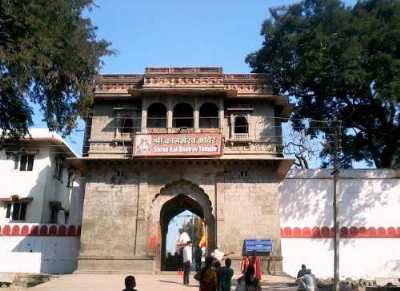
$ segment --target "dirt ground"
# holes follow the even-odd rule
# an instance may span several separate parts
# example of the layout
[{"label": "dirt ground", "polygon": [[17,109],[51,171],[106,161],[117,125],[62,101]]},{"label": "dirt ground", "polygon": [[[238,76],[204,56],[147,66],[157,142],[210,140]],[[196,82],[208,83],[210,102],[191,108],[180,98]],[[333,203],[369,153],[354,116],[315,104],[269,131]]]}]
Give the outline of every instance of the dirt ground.
[{"label": "dirt ground", "polygon": [[[109,275],[95,274],[74,274],[72,275],[65,275],[54,278],[48,282],[31,288],[22,288],[18,287],[10,288],[0,288],[0,291],[76,291],[80,290],[85,291],[121,291],[124,287],[124,279],[126,275],[122,274],[113,274]],[[181,277],[177,275],[136,275],[137,289],[139,291],[183,291],[198,290],[198,283],[191,277],[190,286],[183,286]],[[287,286],[287,283],[291,281],[291,279],[284,277],[266,277],[263,281],[263,290],[274,291],[295,291],[296,288]],[[232,290],[235,290],[235,286],[232,286]]]}]

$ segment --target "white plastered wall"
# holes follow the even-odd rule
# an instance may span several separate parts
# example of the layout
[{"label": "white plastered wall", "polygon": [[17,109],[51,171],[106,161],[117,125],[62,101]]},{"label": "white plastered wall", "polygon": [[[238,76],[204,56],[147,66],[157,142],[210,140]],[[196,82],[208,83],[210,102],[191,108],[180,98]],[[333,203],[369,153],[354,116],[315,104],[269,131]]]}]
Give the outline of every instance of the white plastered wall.
[{"label": "white plastered wall", "polygon": [[[50,168],[50,160],[48,148],[40,147],[38,154],[35,157],[34,163],[32,171],[19,171],[19,169],[15,169],[15,161],[10,157],[7,158],[5,150],[0,150],[0,198],[10,198],[11,195],[17,195],[20,197],[32,197],[33,201],[29,205],[27,209],[26,218],[25,222],[41,222],[43,209],[43,198],[48,182],[48,172]],[[0,205],[0,223],[6,223],[10,220],[4,217],[6,209],[4,205]]]},{"label": "white plastered wall", "polygon": [[12,273],[16,272],[25,273],[46,273],[57,274],[72,273],[76,268],[79,251],[79,237],[66,237],[62,236],[58,237],[28,236],[0,236],[0,272]]},{"label": "white plastered wall", "polygon": [[[382,227],[386,229],[393,227],[397,229],[400,225],[400,185],[399,172],[394,170],[341,170],[339,185],[339,222],[341,227]],[[333,183],[330,174],[330,170],[301,170],[290,172],[287,177],[280,185],[280,206],[281,228],[293,228],[333,226],[332,209],[332,192]],[[400,238],[392,238],[388,237],[382,238],[371,237],[357,238],[342,238],[340,245],[340,273],[342,278],[350,277],[355,278],[400,277]],[[306,264],[319,277],[333,277],[333,248],[332,239],[326,238],[304,238],[290,237],[283,235],[282,242],[283,267],[285,272],[293,276],[297,274],[301,264]]]}]

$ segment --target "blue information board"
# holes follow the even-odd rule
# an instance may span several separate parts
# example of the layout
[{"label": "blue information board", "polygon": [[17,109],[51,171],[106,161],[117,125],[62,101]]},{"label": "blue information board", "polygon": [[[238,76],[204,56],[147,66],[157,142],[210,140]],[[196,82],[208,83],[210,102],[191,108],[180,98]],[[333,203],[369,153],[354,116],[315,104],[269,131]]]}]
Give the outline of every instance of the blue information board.
[{"label": "blue information board", "polygon": [[271,254],[273,249],[272,239],[246,239],[245,241],[244,239],[243,250],[243,255],[252,255],[255,251],[257,255],[262,256],[266,256]]}]

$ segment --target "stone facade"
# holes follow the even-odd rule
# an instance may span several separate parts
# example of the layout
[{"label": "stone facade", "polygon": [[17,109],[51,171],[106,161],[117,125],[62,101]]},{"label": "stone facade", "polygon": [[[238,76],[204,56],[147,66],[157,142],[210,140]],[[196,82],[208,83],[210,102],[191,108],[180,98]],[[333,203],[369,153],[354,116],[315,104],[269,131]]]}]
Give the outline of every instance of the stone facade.
[{"label": "stone facade", "polygon": [[[237,269],[242,253],[243,240],[251,238],[272,238],[274,246],[273,254],[266,263],[265,268],[272,273],[280,273],[282,269],[278,207],[278,184],[290,166],[290,160],[283,158],[280,149],[280,118],[285,117],[289,111],[286,98],[272,94],[265,82],[266,76],[253,74],[224,75],[221,68],[148,68],[144,75],[101,75],[97,81],[92,116],[88,118],[85,140],[84,157],[70,162],[86,172],[86,186],[78,272],[101,272],[122,271],[151,272],[164,270],[162,257],[165,252],[165,235],[169,220],[184,210],[189,210],[205,220],[209,252],[217,246],[227,252],[233,252],[232,258]],[[208,133],[221,134],[223,139],[219,155],[194,156],[186,153],[166,156],[139,157],[134,155],[135,137],[137,133],[152,135],[162,133],[177,137],[188,133],[206,137]],[[189,108],[189,112],[178,109]]]}]

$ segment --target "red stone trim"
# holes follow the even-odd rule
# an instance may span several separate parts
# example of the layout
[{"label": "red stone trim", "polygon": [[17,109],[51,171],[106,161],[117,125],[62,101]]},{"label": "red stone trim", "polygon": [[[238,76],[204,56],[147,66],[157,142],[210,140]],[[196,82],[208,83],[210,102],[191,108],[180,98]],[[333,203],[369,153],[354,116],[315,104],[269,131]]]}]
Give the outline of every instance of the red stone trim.
[{"label": "red stone trim", "polygon": [[69,225],[40,224],[6,224],[4,225],[0,225],[0,236],[66,236],[75,237],[75,236],[79,237],[81,233],[81,226]]},{"label": "red stone trim", "polygon": [[[340,232],[340,238],[345,238],[400,238],[400,227],[357,227],[354,226],[350,227],[341,227]],[[287,227],[281,228],[281,238],[334,238],[335,229],[324,226],[322,227]]]}]

